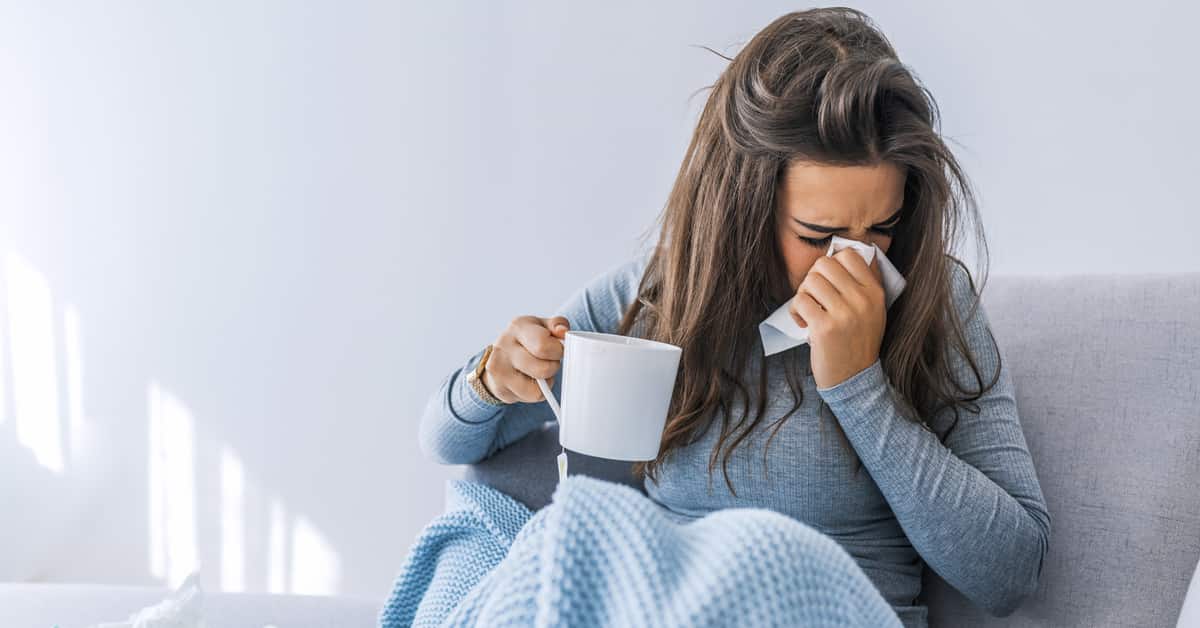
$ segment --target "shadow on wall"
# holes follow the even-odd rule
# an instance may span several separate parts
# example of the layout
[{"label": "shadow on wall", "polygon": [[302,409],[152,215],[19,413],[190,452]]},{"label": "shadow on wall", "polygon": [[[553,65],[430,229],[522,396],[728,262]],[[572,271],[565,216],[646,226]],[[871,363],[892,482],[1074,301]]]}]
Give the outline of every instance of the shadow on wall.
[{"label": "shadow on wall", "polygon": [[280,496],[256,480],[234,448],[205,431],[185,401],[173,394],[168,384],[149,378],[145,385],[145,415],[120,417],[122,427],[89,421],[84,397],[86,320],[72,304],[56,302],[47,278],[16,251],[3,252],[0,276],[0,478],[0,501],[11,515],[0,525],[3,538],[0,581],[47,581],[69,572],[72,559],[95,552],[101,522],[143,532],[144,543],[126,550],[141,552],[144,569],[111,574],[134,583],[156,582],[173,587],[198,567],[204,587],[217,590],[318,594],[339,594],[342,567],[339,555],[316,526],[301,513],[291,512]]}]

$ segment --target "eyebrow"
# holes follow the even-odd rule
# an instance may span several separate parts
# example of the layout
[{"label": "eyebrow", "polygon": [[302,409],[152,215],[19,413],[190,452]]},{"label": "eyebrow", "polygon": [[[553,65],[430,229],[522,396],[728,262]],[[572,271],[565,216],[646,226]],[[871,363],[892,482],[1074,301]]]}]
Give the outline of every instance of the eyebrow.
[{"label": "eyebrow", "polygon": [[[796,222],[812,230],[824,233],[833,233],[848,229],[848,227],[832,227],[814,224],[802,221],[793,217]],[[871,225],[874,227],[882,226],[892,222],[899,217],[903,207],[895,210],[891,216],[884,221]]]}]

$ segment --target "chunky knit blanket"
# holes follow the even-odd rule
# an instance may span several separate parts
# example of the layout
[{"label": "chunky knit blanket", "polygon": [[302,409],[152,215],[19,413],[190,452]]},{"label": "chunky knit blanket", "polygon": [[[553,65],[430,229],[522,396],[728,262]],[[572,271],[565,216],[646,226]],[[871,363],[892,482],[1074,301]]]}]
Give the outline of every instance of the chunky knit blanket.
[{"label": "chunky knit blanket", "polygon": [[761,508],[725,509],[686,523],[674,520],[646,496],[630,487],[583,476],[570,476],[557,486],[551,503],[536,514],[503,493],[479,483],[451,479],[446,486],[446,512],[428,524],[411,549],[379,620],[384,628],[400,626],[743,626],[900,627],[900,620],[851,557],[833,540],[791,517]]}]

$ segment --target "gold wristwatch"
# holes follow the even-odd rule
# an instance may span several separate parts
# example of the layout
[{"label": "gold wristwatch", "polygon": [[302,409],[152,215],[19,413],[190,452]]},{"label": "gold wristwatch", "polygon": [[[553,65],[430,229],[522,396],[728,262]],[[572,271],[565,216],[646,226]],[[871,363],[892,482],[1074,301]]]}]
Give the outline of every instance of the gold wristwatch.
[{"label": "gold wristwatch", "polygon": [[505,402],[496,397],[488,390],[483,381],[483,376],[487,362],[494,348],[490,343],[485,349],[483,354],[474,370],[467,375],[467,382],[484,402],[490,405],[499,406],[507,405]]}]

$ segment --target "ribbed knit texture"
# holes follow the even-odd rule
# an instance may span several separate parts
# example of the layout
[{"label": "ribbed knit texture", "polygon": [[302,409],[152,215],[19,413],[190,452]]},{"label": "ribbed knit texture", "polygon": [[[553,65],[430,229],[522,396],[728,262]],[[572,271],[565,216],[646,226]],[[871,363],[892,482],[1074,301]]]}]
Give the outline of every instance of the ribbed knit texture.
[{"label": "ribbed knit texture", "polygon": [[[855,559],[908,628],[927,626],[926,609],[920,602],[922,572],[930,567],[974,604],[997,616],[1011,613],[1038,585],[1052,524],[1018,416],[1015,392],[1007,363],[999,359],[983,306],[978,305],[967,270],[953,263],[950,291],[983,382],[996,384],[955,417],[950,408],[926,417],[914,417],[902,404],[880,359],[835,386],[818,388],[810,372],[811,347],[805,344],[761,360],[761,345],[742,376],[749,398],[731,399],[732,417],[716,411],[709,428],[693,441],[670,451],[661,465],[657,482],[644,478],[645,493],[675,518],[686,520],[730,508],[757,506],[786,515],[832,538]],[[521,403],[498,407],[485,404],[463,380],[479,359],[481,351],[449,374],[427,404],[419,429],[420,446],[430,458],[444,463],[469,464],[483,459],[555,418],[545,403]],[[556,313],[567,317],[573,330],[613,333],[634,299],[648,256],[640,255],[595,277],[564,302]],[[726,484],[721,463],[710,474],[709,463],[725,420],[735,424],[758,406],[760,369],[767,370],[763,418],[730,455],[726,466],[732,490]],[[954,380],[968,392],[980,385],[967,360],[956,351],[949,356]],[[796,410],[788,372],[798,373],[802,401]],[[555,393],[561,396],[561,376],[554,379]],[[546,469],[554,469],[553,456],[547,456]]]},{"label": "ribbed knit texture", "polygon": [[[644,495],[628,487],[583,476],[570,476],[556,488],[551,504],[534,515],[494,489],[476,483],[450,480],[447,512],[427,526],[409,556],[380,620],[384,628],[403,626],[649,626],[725,626],[900,627],[900,620],[851,557],[834,541],[798,521],[766,509],[727,509],[687,523],[677,523]],[[511,531],[524,521],[524,526],[514,538]]]},{"label": "ribbed knit texture", "polygon": [[381,611],[380,626],[438,626],[457,606],[460,600],[490,571],[504,559],[515,537],[532,515],[529,509],[499,491],[477,483],[452,480],[446,483],[445,512],[427,525],[411,548],[387,602]]}]

